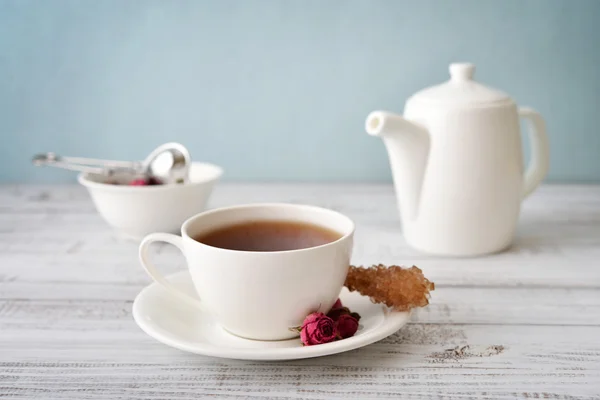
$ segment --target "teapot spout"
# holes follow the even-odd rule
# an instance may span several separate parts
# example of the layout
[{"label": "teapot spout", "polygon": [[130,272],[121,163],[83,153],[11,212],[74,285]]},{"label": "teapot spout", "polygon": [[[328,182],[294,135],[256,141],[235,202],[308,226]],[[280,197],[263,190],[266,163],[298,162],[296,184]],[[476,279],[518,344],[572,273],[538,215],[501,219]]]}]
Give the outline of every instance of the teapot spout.
[{"label": "teapot spout", "polygon": [[429,133],[425,128],[398,115],[384,111],[373,111],[366,119],[366,130],[370,135],[381,137],[384,141],[389,157],[395,189],[402,219],[404,223],[417,220],[421,190],[430,148],[430,140]]}]

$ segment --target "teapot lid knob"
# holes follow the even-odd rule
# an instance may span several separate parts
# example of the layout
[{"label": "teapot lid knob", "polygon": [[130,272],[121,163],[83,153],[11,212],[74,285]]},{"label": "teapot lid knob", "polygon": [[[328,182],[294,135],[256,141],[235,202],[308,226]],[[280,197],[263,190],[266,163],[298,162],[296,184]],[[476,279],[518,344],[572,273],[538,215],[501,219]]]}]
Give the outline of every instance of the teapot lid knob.
[{"label": "teapot lid knob", "polygon": [[463,81],[472,80],[475,70],[475,65],[470,63],[452,63],[449,68],[451,79],[452,81],[459,82]]},{"label": "teapot lid knob", "polygon": [[496,89],[486,86],[474,80],[475,65],[470,63],[453,63],[449,65],[450,79],[442,83],[424,89],[414,94],[408,101],[413,102],[422,103],[424,107],[436,107],[454,109],[461,107],[466,108],[472,107],[493,106],[502,107],[508,105],[514,106],[514,101],[505,93]]}]

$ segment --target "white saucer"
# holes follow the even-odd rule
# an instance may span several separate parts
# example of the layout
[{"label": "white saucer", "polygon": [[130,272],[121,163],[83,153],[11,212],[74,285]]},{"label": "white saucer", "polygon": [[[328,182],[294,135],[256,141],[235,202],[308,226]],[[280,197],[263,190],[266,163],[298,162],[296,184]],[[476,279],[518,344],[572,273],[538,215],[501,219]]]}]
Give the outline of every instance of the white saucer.
[{"label": "white saucer", "polygon": [[[357,293],[350,293],[345,287],[340,295],[341,302],[352,311],[361,314],[359,330],[353,337],[330,343],[311,346],[303,346],[299,338],[280,341],[259,341],[240,338],[229,333],[219,326],[211,316],[192,306],[177,300],[159,285],[154,283],[140,291],[133,304],[133,315],[136,322],[144,332],[158,341],[183,351],[215,357],[251,360],[283,360],[307,358],[329,355],[362,347],[380,340],[394,333],[408,322],[410,313],[390,311],[387,307],[371,303],[369,299]],[[195,294],[188,271],[183,271],[167,277],[172,284],[190,294]]]}]

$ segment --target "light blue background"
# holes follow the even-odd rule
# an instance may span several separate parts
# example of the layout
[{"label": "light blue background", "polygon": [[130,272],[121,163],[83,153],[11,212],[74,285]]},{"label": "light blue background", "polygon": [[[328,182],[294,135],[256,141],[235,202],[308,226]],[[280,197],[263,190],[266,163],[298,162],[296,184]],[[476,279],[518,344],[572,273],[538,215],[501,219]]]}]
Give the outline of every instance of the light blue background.
[{"label": "light blue background", "polygon": [[60,154],[123,159],[142,159],[156,144],[178,140],[189,147],[194,158],[223,165],[228,180],[283,181],[387,181],[391,178],[383,142],[364,133],[364,118],[372,109],[402,110],[406,97],[422,88],[448,79],[447,65],[453,61],[470,61],[477,65],[476,79],[510,93],[520,104],[534,107],[544,115],[551,140],[551,181],[600,181],[600,0],[416,1],[265,1],[0,0],[0,182],[73,182],[75,173],[30,166],[31,155],[41,151],[54,151]]}]

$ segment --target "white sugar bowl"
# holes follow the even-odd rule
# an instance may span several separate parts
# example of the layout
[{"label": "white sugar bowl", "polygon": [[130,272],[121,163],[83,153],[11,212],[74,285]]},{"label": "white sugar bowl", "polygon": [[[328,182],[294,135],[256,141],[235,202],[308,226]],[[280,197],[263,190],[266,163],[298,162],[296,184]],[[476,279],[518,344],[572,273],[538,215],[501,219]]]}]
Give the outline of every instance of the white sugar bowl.
[{"label": "white sugar bowl", "polygon": [[78,177],[78,182],[87,188],[95,206],[102,217],[122,236],[137,240],[152,232],[168,232],[177,233],[183,222],[188,218],[205,210],[209,198],[215,184],[223,174],[223,170],[218,166],[207,163],[193,162],[190,167],[189,174],[189,180],[183,184],[176,184],[145,186],[118,185],[107,182],[106,176],[87,173],[81,173]]}]

